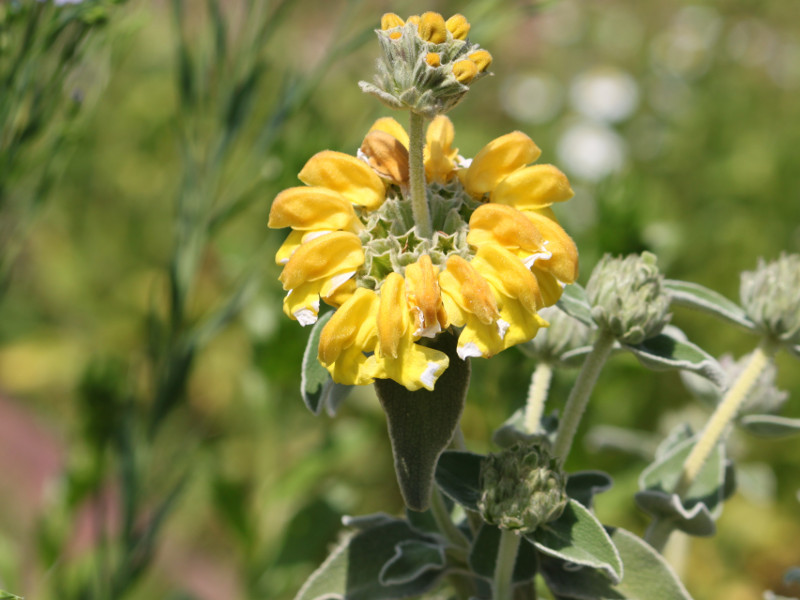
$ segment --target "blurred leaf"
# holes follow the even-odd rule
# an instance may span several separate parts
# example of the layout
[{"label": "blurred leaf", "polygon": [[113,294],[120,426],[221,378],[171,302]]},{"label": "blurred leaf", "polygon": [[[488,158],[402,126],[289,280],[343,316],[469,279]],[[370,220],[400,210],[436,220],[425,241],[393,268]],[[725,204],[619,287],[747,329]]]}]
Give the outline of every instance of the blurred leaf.
[{"label": "blurred leaf", "polygon": [[249,544],[253,539],[254,530],[249,521],[247,506],[249,487],[246,483],[238,481],[231,481],[218,477],[212,483],[212,488],[214,503],[224,519],[245,544]]},{"label": "blurred leaf", "polygon": [[669,335],[663,333],[646,340],[637,346],[627,345],[622,346],[634,354],[643,366],[657,371],[679,369],[697,373],[715,382],[721,383],[725,381],[725,374],[715,359],[703,350],[690,342],[676,339]]},{"label": "blurred leaf", "polygon": [[527,432],[525,425],[525,414],[524,409],[518,409],[493,433],[492,440],[495,444],[502,448],[508,448],[519,442],[529,443],[533,440],[542,437],[541,434],[534,434]]},{"label": "blurred leaf", "polygon": [[562,515],[558,519],[542,525],[533,532],[525,536],[543,554],[576,564],[600,570],[617,584],[623,575],[623,566],[618,552],[602,525],[592,513],[574,499],[570,500]]},{"label": "blurred leaf", "polygon": [[[470,549],[469,562],[470,568],[477,574],[491,581],[494,576],[501,533],[500,529],[487,523],[483,523]],[[518,583],[532,581],[536,574],[538,569],[537,555],[534,547],[527,539],[523,538],[520,544],[513,572],[513,582]]]},{"label": "blurred leaf", "polygon": [[440,456],[435,473],[436,482],[443,493],[460,505],[472,511],[478,511],[478,502],[481,496],[480,471],[484,456],[467,452],[453,451],[446,451]]},{"label": "blurred leaf", "polygon": [[319,317],[312,327],[309,336],[302,360],[301,393],[304,403],[314,415],[319,415],[323,405],[325,394],[330,393],[330,389],[326,389],[326,384],[333,381],[328,371],[317,359],[319,342],[322,329],[331,317],[335,311],[331,311]]},{"label": "blurred leaf", "polygon": [[549,588],[560,597],[581,600],[691,600],[691,597],[676,574],[666,561],[645,542],[633,534],[620,528],[609,528],[610,536],[621,557],[624,570],[622,580],[616,585],[599,571],[587,568],[577,568],[573,565],[547,556],[541,557],[543,575]]},{"label": "blurred leaf", "polygon": [[312,562],[318,562],[324,559],[330,547],[341,527],[342,515],[331,506],[328,502],[321,498],[314,498],[298,509],[292,517],[284,531],[280,551],[276,560],[275,565],[285,565]]},{"label": "blurred leaf", "polygon": [[604,472],[596,470],[587,470],[569,474],[567,479],[566,492],[569,497],[577,501],[585,507],[591,510],[593,502],[593,497],[597,494],[607,491],[613,486],[613,480],[610,475]]},{"label": "blurred leaf", "polygon": [[12,594],[9,592],[2,590],[0,590],[0,600],[24,600],[22,597]]},{"label": "blurred leaf", "polygon": [[750,330],[755,330],[755,325],[747,316],[745,312],[740,306],[714,291],[696,283],[668,279],[663,282],[671,297],[673,303],[703,311]]},{"label": "blurred leaf", "polygon": [[591,315],[591,307],[586,295],[584,288],[575,283],[565,287],[561,297],[557,303],[557,306],[566,313],[588,326],[594,328],[595,325]]},{"label": "blurred leaf", "polygon": [[635,493],[635,502],[639,508],[655,519],[672,523],[673,527],[689,535],[701,537],[708,537],[714,535],[716,531],[714,519],[708,507],[700,501],[688,508],[683,505],[678,495],[657,490],[646,490]]},{"label": "blurred leaf", "polygon": [[413,540],[401,542],[395,546],[396,553],[384,566],[379,575],[379,581],[382,586],[400,585],[412,582],[429,570],[440,571],[444,569],[446,561],[443,546],[435,543]]},{"label": "blurred leaf", "polygon": [[740,419],[740,424],[749,432],[757,436],[767,438],[780,438],[789,437],[800,434],[800,419],[795,419],[773,415],[746,415]]},{"label": "blurred leaf", "polygon": [[347,538],[308,579],[294,600],[387,600],[423,594],[434,586],[442,574],[441,570],[426,570],[413,580],[400,584],[383,586],[378,579],[386,564],[396,558],[398,545],[411,541],[433,543],[432,539],[418,533],[402,520],[394,520],[357,533]]},{"label": "blurred leaf", "polygon": [[357,516],[346,515],[341,518],[342,522],[345,527],[352,528],[358,530],[367,530],[389,523],[393,523],[399,519],[383,512]]},{"label": "blurred leaf", "polygon": [[452,334],[442,333],[431,343],[431,347],[447,354],[449,358],[449,365],[436,383],[434,391],[422,389],[412,392],[390,379],[375,380],[375,389],[387,418],[388,426],[395,462],[395,470],[403,497],[407,506],[415,510],[424,510],[428,507],[437,460],[450,443],[460,420],[469,383],[470,368],[468,361],[461,360],[456,351],[457,338]]}]

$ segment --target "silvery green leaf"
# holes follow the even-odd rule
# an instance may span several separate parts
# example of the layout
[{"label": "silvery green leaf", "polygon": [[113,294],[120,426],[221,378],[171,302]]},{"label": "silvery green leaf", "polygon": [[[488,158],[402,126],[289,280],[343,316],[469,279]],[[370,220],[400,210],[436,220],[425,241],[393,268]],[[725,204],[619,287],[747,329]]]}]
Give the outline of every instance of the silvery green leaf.
[{"label": "silvery green leaf", "polygon": [[320,316],[311,329],[303,357],[301,371],[301,393],[304,403],[314,415],[319,415],[322,408],[325,394],[330,393],[330,389],[326,390],[327,382],[333,383],[327,369],[320,364],[317,358],[320,335],[323,328],[333,314],[332,311]]},{"label": "silvery green leaf", "polygon": [[599,451],[609,449],[628,453],[633,455],[640,456],[646,460],[652,460],[654,454],[656,443],[652,434],[647,432],[637,431],[620,427],[605,425],[598,425],[592,427],[587,433],[584,439],[587,447],[593,451]]},{"label": "silvery green leaf", "polygon": [[610,537],[620,554],[624,568],[622,580],[616,585],[601,572],[590,568],[575,568],[568,563],[546,556],[540,556],[543,575],[549,588],[561,598],[580,600],[691,600],[691,597],[676,574],[666,561],[644,541],[628,531],[618,528],[609,528]]},{"label": "silvery green leaf", "polygon": [[634,496],[637,506],[653,518],[672,522],[674,527],[692,536],[707,537],[714,535],[716,531],[714,519],[706,505],[701,502],[696,503],[689,508],[684,507],[678,495],[656,490],[639,491]]},{"label": "silvery green leaf", "polygon": [[437,484],[444,494],[468,510],[478,511],[478,502],[481,496],[480,471],[484,456],[467,452],[453,451],[445,451],[440,457],[436,468],[435,479]]},{"label": "silvery green leaf", "polygon": [[435,543],[416,540],[410,540],[401,542],[395,546],[395,555],[384,565],[379,574],[379,583],[384,586],[400,585],[412,582],[428,571],[440,571],[444,569],[446,560],[443,546]]},{"label": "silvery green leaf", "polygon": [[398,555],[397,546],[405,542],[414,541],[431,543],[432,539],[417,532],[404,521],[394,520],[349,536],[339,545],[319,568],[309,578],[298,593],[294,600],[390,600],[420,595],[431,589],[438,581],[444,571],[433,568],[422,571],[417,578],[398,584],[381,585],[380,576],[386,564]]},{"label": "silvery green leaf", "polygon": [[713,357],[691,342],[679,340],[666,333],[662,333],[634,346],[628,345],[623,346],[635,355],[642,365],[653,370],[672,370],[677,369],[686,370],[700,374],[715,382],[724,383],[725,375],[717,362]]},{"label": "silvery green leaf", "polygon": [[754,414],[756,415],[746,415],[740,419],[740,424],[749,432],[759,437],[772,438],[777,438],[788,437],[800,434],[800,419],[795,419],[773,415],[766,414],[762,415]]},{"label": "silvery green leaf", "polygon": [[755,330],[755,325],[747,316],[745,312],[740,306],[716,292],[701,285],[695,283],[676,280],[665,280],[664,284],[670,295],[672,303],[704,311],[745,328],[749,330]]},{"label": "silvery green leaf", "polygon": [[587,508],[591,509],[593,501],[593,497],[597,494],[609,490],[613,485],[613,480],[607,473],[597,470],[587,470],[569,474],[567,479],[566,492],[569,497],[577,501]]},{"label": "silvery green leaf", "polygon": [[22,597],[12,594],[9,592],[2,590],[0,590],[0,600],[24,600]]},{"label": "silvery green leaf", "polygon": [[557,306],[566,313],[588,326],[594,328],[595,325],[591,315],[591,307],[586,295],[584,288],[575,283],[565,287],[561,297],[557,303]]},{"label": "silvery green leaf", "polygon": [[358,530],[366,530],[397,521],[397,518],[382,512],[358,516],[352,516],[346,515],[342,517],[342,524],[346,527]]},{"label": "silvery green leaf", "polygon": [[682,422],[673,428],[657,447],[655,454],[655,459],[661,459],[681,443],[693,437],[695,434],[691,427],[688,423]]},{"label": "silvery green leaf", "polygon": [[591,512],[575,500],[571,499],[564,512],[558,519],[545,524],[526,536],[541,553],[581,566],[590,567],[601,571],[614,582],[618,583],[623,575],[623,567],[619,553],[602,525]]},{"label": "silvery green leaf", "polygon": [[[494,576],[498,550],[501,536],[501,529],[484,522],[470,548],[469,565],[473,572],[491,581]],[[538,563],[537,554],[533,546],[527,539],[523,538],[520,544],[512,576],[515,583],[521,583],[530,581],[536,576]]]}]

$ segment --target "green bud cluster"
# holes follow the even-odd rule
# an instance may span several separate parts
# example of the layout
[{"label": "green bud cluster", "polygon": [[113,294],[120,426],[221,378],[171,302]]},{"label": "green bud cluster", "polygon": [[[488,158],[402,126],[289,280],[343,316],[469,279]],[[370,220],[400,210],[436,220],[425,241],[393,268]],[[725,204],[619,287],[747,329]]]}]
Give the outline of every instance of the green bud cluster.
[{"label": "green bud cluster", "polygon": [[[442,42],[437,38],[427,40],[420,33],[420,24],[410,20],[404,24],[376,31],[383,55],[377,60],[377,72],[372,83],[362,81],[358,84],[364,92],[374,95],[390,108],[405,109],[432,118],[453,108],[464,96],[473,82],[487,74],[485,61],[478,60],[478,65],[470,61],[471,56],[491,57],[467,39],[459,39],[446,29],[441,32]],[[462,70],[462,65],[470,66],[469,70]]]},{"label": "green bud cluster", "polygon": [[551,306],[539,309],[538,314],[548,322],[549,326],[540,330],[532,341],[525,343],[521,348],[526,354],[540,360],[555,364],[559,363],[564,354],[590,343],[591,329],[576,319],[570,316],[556,306]]},{"label": "green bud cluster", "polygon": [[761,259],[756,270],[742,273],[740,291],[741,302],[748,316],[759,328],[763,333],[781,342],[792,344],[800,344],[800,255],[795,254],[789,255],[782,254],[778,260],[767,264]]},{"label": "green bud cluster", "polygon": [[587,296],[592,306],[592,317],[600,328],[611,333],[622,343],[636,345],[658,334],[669,321],[671,316],[668,312],[670,299],[663,286],[663,277],[660,273],[656,264],[656,258],[652,253],[645,252],[640,255],[630,255],[624,258],[617,258],[606,255],[595,268],[586,287]]},{"label": "green bud cluster", "polygon": [[487,456],[481,466],[481,484],[482,492],[478,506],[484,521],[504,529],[530,533],[541,525],[556,519],[562,514],[569,500],[565,491],[566,477],[542,442],[525,443],[521,442],[499,453]]}]

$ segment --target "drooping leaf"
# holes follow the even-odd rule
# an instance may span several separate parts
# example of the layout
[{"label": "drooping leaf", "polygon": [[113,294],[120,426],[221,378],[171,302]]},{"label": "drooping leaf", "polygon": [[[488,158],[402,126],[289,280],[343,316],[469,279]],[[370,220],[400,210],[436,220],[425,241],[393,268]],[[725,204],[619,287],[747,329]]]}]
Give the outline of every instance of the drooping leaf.
[{"label": "drooping leaf", "polygon": [[333,508],[328,502],[321,498],[313,498],[298,509],[289,521],[285,528],[281,545],[275,564],[284,565],[303,563],[309,561],[322,561],[326,557],[331,544],[337,540],[337,534],[341,527],[342,515]]},{"label": "drooping leaf", "polygon": [[654,490],[646,490],[635,493],[635,500],[638,507],[655,519],[673,522],[674,527],[689,535],[700,537],[708,537],[714,535],[716,531],[714,518],[706,505],[699,501],[688,508],[683,505],[680,498],[677,494]]},{"label": "drooping leaf", "polygon": [[718,293],[701,285],[695,283],[676,280],[665,280],[664,285],[668,291],[674,304],[696,309],[712,314],[730,322],[750,330],[756,329],[754,323],[747,317],[745,312],[740,306]]},{"label": "drooping leaf", "polygon": [[779,438],[788,437],[800,434],[800,419],[795,419],[773,415],[763,414],[765,415],[746,415],[740,419],[740,424],[749,432],[759,437],[772,438]]},{"label": "drooping leaf", "polygon": [[329,372],[319,362],[317,358],[321,331],[333,314],[333,310],[319,317],[311,329],[303,357],[301,371],[301,393],[304,403],[314,415],[319,415],[323,404],[323,396],[325,392],[326,382],[332,382]]},{"label": "drooping leaf", "polygon": [[400,542],[395,548],[395,554],[384,566],[379,575],[379,582],[385,586],[400,585],[412,582],[429,570],[442,571],[445,566],[445,556],[444,547],[439,544],[414,540]]},{"label": "drooping leaf", "polygon": [[444,494],[465,508],[474,511],[478,511],[478,502],[481,496],[480,471],[484,456],[467,452],[453,451],[446,451],[441,455],[436,470],[435,476],[437,484]]},{"label": "drooping leaf", "polygon": [[540,556],[542,573],[549,588],[560,597],[578,600],[691,600],[691,597],[675,573],[666,561],[644,541],[628,531],[618,528],[609,528],[610,536],[619,552],[624,566],[624,573],[621,581],[616,585],[600,571],[585,567],[577,568],[573,565],[552,557]]},{"label": "drooping leaf", "polygon": [[591,315],[591,307],[586,295],[584,288],[575,283],[565,287],[557,306],[566,313],[590,327],[594,328],[595,325]]},{"label": "drooping leaf", "polygon": [[0,590],[0,600],[24,600],[22,597],[12,594],[9,592],[2,590]]},{"label": "drooping leaf", "polygon": [[397,521],[397,518],[383,512],[357,516],[352,516],[346,515],[342,517],[342,524],[346,527],[361,531],[371,529],[390,523]]},{"label": "drooping leaf", "polygon": [[349,536],[309,578],[296,596],[294,600],[390,600],[423,594],[435,585],[443,573],[440,568],[423,569],[417,577],[403,582],[389,585],[381,585],[380,578],[385,566],[393,560],[401,569],[395,558],[398,554],[398,546],[404,543],[413,542],[433,543],[434,540],[418,533],[402,520],[394,520]]},{"label": "drooping leaf", "polygon": [[715,359],[703,350],[690,342],[678,339],[666,333],[662,333],[636,345],[625,345],[624,347],[633,353],[643,366],[657,371],[670,370],[685,370],[699,374],[717,383],[723,383],[725,379],[725,374]]},{"label": "drooping leaf", "polygon": [[577,501],[585,507],[590,509],[592,508],[593,498],[596,494],[604,492],[610,489],[613,485],[613,480],[607,473],[597,470],[588,470],[573,473],[568,475],[566,487],[566,492],[569,497]]},{"label": "drooping leaf", "polygon": [[[501,537],[501,529],[487,523],[483,523],[470,549],[469,564],[473,572],[491,581],[494,575],[499,545]],[[527,539],[523,538],[520,543],[512,577],[515,583],[521,583],[533,580],[538,570],[537,554],[534,547]]]},{"label": "drooping leaf", "polygon": [[591,512],[574,499],[570,501],[561,517],[542,526],[526,536],[541,553],[582,566],[600,570],[615,582],[619,582],[623,574],[623,568],[619,553],[602,525]]},{"label": "drooping leaf", "polygon": [[445,353],[449,356],[449,365],[437,382],[433,391],[423,389],[412,392],[391,379],[380,379],[375,381],[375,388],[386,415],[395,463],[396,474],[405,503],[410,508],[421,511],[428,508],[436,464],[440,455],[450,443],[461,416],[469,381],[470,366],[468,362],[460,359],[456,352],[457,338],[449,333],[441,333],[430,346]]}]

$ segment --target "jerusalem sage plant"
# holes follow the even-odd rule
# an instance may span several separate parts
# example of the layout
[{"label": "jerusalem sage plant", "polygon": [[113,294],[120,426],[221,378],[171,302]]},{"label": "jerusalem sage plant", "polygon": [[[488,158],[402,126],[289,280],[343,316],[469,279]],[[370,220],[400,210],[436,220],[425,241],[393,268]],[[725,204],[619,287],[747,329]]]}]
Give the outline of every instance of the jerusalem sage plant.
[{"label": "jerusalem sage plant", "polygon": [[[351,386],[373,384],[387,417],[398,481],[407,507],[405,518],[379,514],[344,519],[350,532],[297,594],[297,600],[402,598],[432,593],[461,598],[534,598],[546,588],[556,598],[688,599],[689,593],[660,553],[672,531],[712,536],[724,500],[734,492],[733,467],[725,452],[724,437],[746,402],[781,347],[800,357],[800,256],[785,256],[742,277],[742,307],[701,286],[663,278],[651,253],[601,260],[584,289],[577,285],[578,250],[550,207],[574,195],[564,174],[552,165],[534,164],[542,152],[528,136],[518,131],[496,138],[470,160],[458,154],[452,122],[443,114],[462,100],[472,84],[487,74],[493,57],[470,40],[468,19],[430,12],[404,20],[392,13],[383,16],[378,33],[382,54],[374,81],[360,87],[392,108],[409,112],[409,131],[393,118],[380,118],[367,134],[356,156],[324,150],[311,158],[298,175],[303,185],[280,192],[272,206],[269,226],[293,230],[278,252],[286,315],[312,328],[303,365],[303,399],[314,413],[337,406]],[[600,371],[613,352],[631,352],[647,369],[679,370],[704,377],[724,391],[707,426],[697,434],[683,425],[660,444],[655,460],[642,474],[636,502],[653,519],[645,537],[600,523],[592,512],[593,496],[611,487],[611,476],[599,471],[564,472],[564,465]],[[468,452],[459,425],[470,377],[469,359],[492,356],[517,344],[538,360],[524,412],[512,416],[494,435],[501,452],[487,456]],[[762,341],[737,378],[729,382],[719,363],[669,323],[673,303],[697,308],[759,334]],[[576,365],[581,368],[560,420],[542,418],[552,369]],[[800,429],[799,422],[775,415],[749,415],[745,418],[765,435],[784,435]],[[336,310],[321,315],[321,300]]]}]

